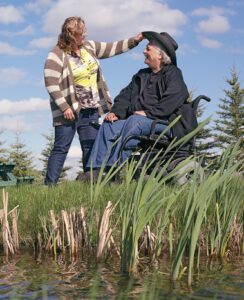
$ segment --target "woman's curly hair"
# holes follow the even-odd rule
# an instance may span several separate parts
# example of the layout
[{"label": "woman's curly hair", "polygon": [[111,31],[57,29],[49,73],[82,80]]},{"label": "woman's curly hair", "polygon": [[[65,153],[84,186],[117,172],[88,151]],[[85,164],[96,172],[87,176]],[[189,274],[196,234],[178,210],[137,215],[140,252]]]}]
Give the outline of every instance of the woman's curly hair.
[{"label": "woman's curly hair", "polygon": [[84,20],[79,17],[71,17],[67,18],[62,26],[62,28],[61,32],[59,36],[57,45],[62,49],[67,50],[75,50],[77,47],[75,35],[78,34],[83,34],[85,30],[85,24]]}]

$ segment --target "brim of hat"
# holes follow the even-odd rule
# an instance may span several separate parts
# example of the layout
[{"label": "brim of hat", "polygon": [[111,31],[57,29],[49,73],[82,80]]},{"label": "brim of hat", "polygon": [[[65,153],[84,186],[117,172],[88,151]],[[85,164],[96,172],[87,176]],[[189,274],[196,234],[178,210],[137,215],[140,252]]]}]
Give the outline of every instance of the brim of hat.
[{"label": "brim of hat", "polygon": [[160,34],[156,33],[158,32],[149,31],[145,31],[147,32],[142,32],[142,35],[147,39],[150,41],[151,40],[155,40],[160,42]]}]

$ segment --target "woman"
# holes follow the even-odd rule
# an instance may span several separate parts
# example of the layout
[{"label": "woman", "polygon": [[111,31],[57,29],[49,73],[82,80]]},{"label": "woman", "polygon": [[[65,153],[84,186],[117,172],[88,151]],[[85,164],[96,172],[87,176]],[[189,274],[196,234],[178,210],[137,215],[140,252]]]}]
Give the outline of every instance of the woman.
[{"label": "woman", "polygon": [[[45,85],[47,90],[50,95],[50,102],[53,118],[53,124],[55,128],[55,136],[54,147],[50,155],[48,162],[45,184],[49,185],[56,184],[60,175],[69,149],[76,131],[78,133],[83,155],[83,166],[86,166],[97,132],[97,130],[90,126],[90,122],[98,122],[98,116],[110,110],[112,103],[102,72],[98,59],[111,57],[127,51],[138,45],[143,38],[140,32],[136,37],[112,43],[104,43],[93,41],[84,41],[87,35],[84,21],[79,17],[70,17],[65,20],[57,45],[50,52],[47,58],[44,69]],[[85,167],[83,171],[87,172],[89,170]]]}]

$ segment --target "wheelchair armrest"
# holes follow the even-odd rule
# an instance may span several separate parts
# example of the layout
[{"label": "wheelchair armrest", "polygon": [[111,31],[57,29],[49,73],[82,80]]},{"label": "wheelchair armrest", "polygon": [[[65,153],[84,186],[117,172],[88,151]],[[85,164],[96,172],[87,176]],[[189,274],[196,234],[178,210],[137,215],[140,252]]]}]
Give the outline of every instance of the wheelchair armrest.
[{"label": "wheelchair armrest", "polygon": [[170,123],[164,120],[158,119],[157,119],[155,120],[154,120],[151,126],[151,131],[150,135],[155,135],[155,129],[157,124],[162,124],[168,126],[169,124]]},{"label": "wheelchair armrest", "polygon": [[98,123],[94,122],[90,122],[89,125],[90,125],[94,128],[98,130],[99,129],[101,125]]}]

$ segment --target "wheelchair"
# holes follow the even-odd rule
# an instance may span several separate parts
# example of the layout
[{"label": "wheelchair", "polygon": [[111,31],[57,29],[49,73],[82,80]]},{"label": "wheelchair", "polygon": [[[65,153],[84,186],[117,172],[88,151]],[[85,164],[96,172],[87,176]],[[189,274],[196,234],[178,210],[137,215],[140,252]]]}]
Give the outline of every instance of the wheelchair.
[{"label": "wheelchair", "polygon": [[[148,136],[140,136],[132,135],[126,138],[119,149],[119,161],[124,150],[131,150],[132,154],[129,160],[139,161],[142,155],[144,154],[143,158],[135,173],[134,178],[138,178],[145,163],[149,164],[151,165],[147,170],[148,176],[154,167],[158,167],[160,171],[165,163],[170,160],[170,162],[164,172],[164,176],[166,175],[182,162],[193,155],[194,153],[196,142],[196,137],[191,138],[186,144],[174,147],[168,151],[165,151],[173,141],[172,130],[170,137],[156,132],[156,125],[158,124],[171,125],[166,121],[157,119],[152,122],[151,131]],[[195,169],[201,169],[199,173],[200,175],[200,179],[202,179],[204,175],[202,168],[204,165],[204,161],[196,162],[190,160],[189,162],[178,170],[178,175],[177,184],[181,185],[188,181],[193,174]],[[204,95],[200,95],[191,102],[192,110],[195,115],[197,114],[197,110],[200,100],[204,100],[210,102],[210,98]],[[126,146],[128,142],[134,138],[140,142],[134,147],[130,147]],[[153,160],[153,163],[149,163]],[[160,150],[160,154],[158,154]]]},{"label": "wheelchair", "polygon": [[[118,161],[120,161],[123,151],[130,150],[132,153],[129,161],[133,160],[138,162],[143,154],[143,158],[134,175],[134,179],[138,178],[145,163],[149,164],[150,166],[147,170],[148,176],[152,170],[157,166],[160,171],[166,162],[170,161],[165,170],[164,175],[166,175],[176,168],[179,164],[194,154],[194,152],[196,141],[196,137],[191,138],[186,144],[174,147],[168,151],[167,149],[170,144],[174,142],[174,138],[171,130],[171,135],[169,136],[156,132],[156,124],[162,124],[169,126],[169,122],[159,119],[153,121],[151,127],[151,131],[148,136],[144,135],[139,136],[135,135],[128,136],[123,142],[120,148],[119,153]],[[176,182],[181,185],[188,181],[194,172],[196,166],[196,162],[190,160],[189,163],[178,170],[179,178]],[[210,98],[204,95],[200,95],[190,102],[189,103],[192,108],[193,114],[197,115],[197,110],[200,100],[204,100],[210,102]],[[136,146],[130,147],[126,144],[133,139],[140,141]],[[99,130],[100,124],[91,122],[90,125]],[[199,169],[203,166],[205,162],[197,162]],[[119,173],[117,173],[114,179],[119,180]],[[203,177],[203,171],[198,173]]]}]

